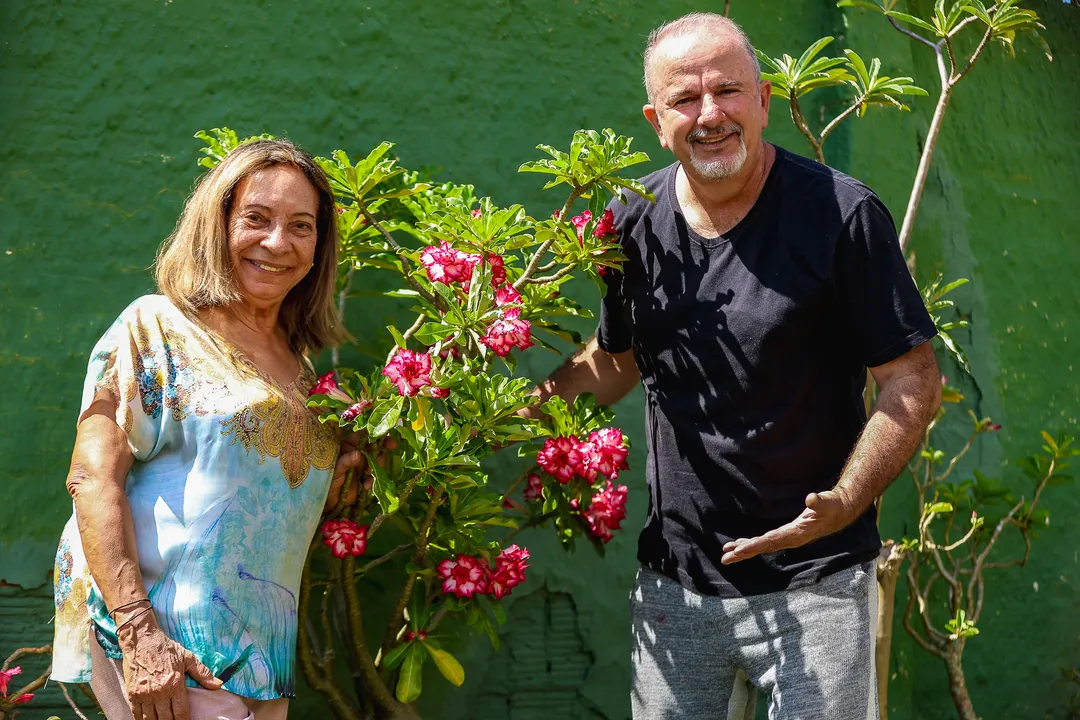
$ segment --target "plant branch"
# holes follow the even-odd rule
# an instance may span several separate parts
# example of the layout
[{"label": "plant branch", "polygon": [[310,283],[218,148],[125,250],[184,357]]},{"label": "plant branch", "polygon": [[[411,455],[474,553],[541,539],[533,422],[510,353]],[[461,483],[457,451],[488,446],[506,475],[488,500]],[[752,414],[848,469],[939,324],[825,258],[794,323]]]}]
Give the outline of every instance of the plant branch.
[{"label": "plant branch", "polygon": [[61,683],[57,682],[65,699],[71,708],[80,720],[89,720],[82,712],[71,696],[67,688],[65,683]]},{"label": "plant branch", "polygon": [[[360,716],[351,705],[345,696],[329,676],[318,672],[306,626],[297,633],[297,660],[306,681],[311,688],[325,697],[336,717],[340,720],[361,720]],[[308,556],[303,568],[298,599],[298,617],[306,619],[310,598],[310,591],[312,584],[310,574],[311,558],[319,543],[314,539],[308,551]]]},{"label": "plant branch", "polygon": [[[917,587],[911,573],[911,566],[909,566],[908,575],[909,591],[908,598],[903,617],[903,625],[908,634],[927,652],[940,658],[944,658],[944,653],[938,648],[936,644],[919,634],[912,623],[912,612],[915,606],[917,595],[919,599],[921,616],[921,607],[925,605],[925,601],[918,594]],[[924,624],[927,621],[923,617]]]},{"label": "plant branch", "polygon": [[[402,337],[406,344],[409,339],[426,323],[427,317],[424,313],[420,313],[414,322],[405,332]],[[391,347],[384,364],[389,364],[400,349],[395,345]]]},{"label": "plant branch", "polygon": [[813,148],[817,159],[819,163],[824,164],[824,158],[821,144],[810,129],[801,110],[797,97],[794,94],[790,96],[790,112],[793,122],[808,140]]},{"label": "plant branch", "polygon": [[364,634],[358,588],[355,581],[355,557],[350,555],[341,561],[340,585],[344,594],[347,626],[357,664],[355,671],[359,676],[365,689],[376,705],[392,714],[400,707],[378,672],[368,648]]},{"label": "plant branch", "polygon": [[992,29],[988,27],[983,36],[979,44],[962,71],[954,76],[950,80],[950,84],[954,86],[970,71],[981,55],[993,34]]},{"label": "plant branch", "polygon": [[886,16],[890,24],[898,31],[907,36],[932,48],[937,48],[937,45],[933,42],[914,32],[903,26],[892,17]]},{"label": "plant branch", "polygon": [[[339,322],[344,322],[344,317],[347,297],[355,267],[350,267],[346,274],[345,280],[341,289],[338,294],[337,303],[337,313]],[[332,366],[336,367],[339,363],[340,357],[340,349],[339,345],[334,345],[331,351]]]},{"label": "plant branch", "polygon": [[820,143],[822,146],[829,135],[836,127],[853,113],[857,111],[865,99],[865,95],[858,97],[856,102],[835,118],[825,127],[820,136]]},{"label": "plant branch", "polygon": [[[554,242],[554,237],[541,244],[537,251],[533,255],[520,278],[513,285],[513,289],[520,292],[523,287],[537,270],[542,257],[548,250]],[[574,203],[581,195],[585,188],[575,187],[571,192],[566,202],[563,207],[559,212],[558,221],[562,223],[567,222],[567,216]]]},{"label": "plant branch", "polygon": [[524,530],[539,526],[548,520],[557,515],[555,511],[537,516],[524,524],[516,528],[500,539],[499,543],[501,546]]},{"label": "plant branch", "polygon": [[[386,633],[380,651],[380,656],[384,658],[396,640],[400,627],[399,623],[409,599],[417,576],[410,572],[389,617]],[[421,565],[426,557],[430,531],[443,496],[444,488],[437,487],[431,497],[428,509],[417,530],[416,551],[413,556],[412,561],[414,565]]]},{"label": "plant branch", "polygon": [[371,560],[357,571],[357,576],[365,574],[375,567],[391,559],[400,553],[414,546],[412,542],[401,544],[378,558]]},{"label": "plant branch", "polygon": [[427,301],[437,306],[436,298],[429,292],[412,276],[410,269],[412,264],[405,253],[404,249],[397,243],[392,236],[371,214],[361,202],[358,207],[370,226],[374,227],[379,231],[401,261],[403,265],[403,275],[408,283]]},{"label": "plant branch", "polygon": [[527,281],[528,284],[542,284],[552,282],[566,276],[571,272],[576,269],[576,264],[565,266],[557,272],[547,276],[529,278]]},{"label": "plant branch", "polygon": [[[398,501],[399,507],[403,505],[418,483],[419,475],[411,477],[407,483],[405,488],[399,496]],[[380,513],[373,521],[368,531],[367,535],[368,541],[390,515],[386,513]]]}]

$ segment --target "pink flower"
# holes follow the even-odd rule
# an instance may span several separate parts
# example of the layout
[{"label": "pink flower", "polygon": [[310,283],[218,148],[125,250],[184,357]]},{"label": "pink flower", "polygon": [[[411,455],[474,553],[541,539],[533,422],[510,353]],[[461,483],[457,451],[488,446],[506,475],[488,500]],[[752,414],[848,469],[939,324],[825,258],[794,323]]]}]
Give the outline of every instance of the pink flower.
[{"label": "pink flower", "polygon": [[506,282],[506,274],[504,260],[501,256],[494,254],[489,254],[486,259],[491,268],[492,279],[491,282],[493,287],[497,288],[501,285]]},{"label": "pink flower", "polygon": [[582,451],[581,443],[575,437],[565,436],[546,439],[544,446],[537,456],[537,462],[543,470],[554,477],[561,483],[566,484],[575,476],[584,476],[586,470],[585,465],[585,455]]},{"label": "pink flower", "polygon": [[448,285],[468,281],[472,273],[473,266],[477,257],[452,248],[448,242],[444,241],[438,246],[427,246],[421,254],[421,261],[431,281],[438,282]]},{"label": "pink flower", "polygon": [[353,404],[341,413],[340,418],[342,422],[350,422],[356,419],[364,411],[371,407],[372,403],[370,400],[365,399]]},{"label": "pink flower", "polygon": [[617,428],[605,428],[591,433],[583,451],[585,455],[586,477],[590,480],[595,480],[598,474],[609,480],[617,479],[619,471],[629,469],[626,461],[629,451],[625,443],[625,438],[621,430]]},{"label": "pink flower", "polygon": [[435,387],[431,387],[430,390],[431,397],[439,399],[443,399],[447,398],[450,394],[449,388]]},{"label": "pink flower", "polygon": [[488,569],[486,564],[476,557],[460,554],[456,558],[443,560],[437,567],[438,576],[443,578],[442,589],[444,593],[467,599],[476,594],[484,594],[487,589],[487,581]]},{"label": "pink flower", "polygon": [[474,208],[471,213],[472,217],[477,218],[481,217],[482,216],[482,212],[480,208]]},{"label": "pink flower", "polygon": [[529,566],[525,563],[529,558],[529,551],[514,544],[502,551],[495,559],[495,568],[489,573],[488,589],[489,593],[500,599],[509,594],[511,589],[525,580],[524,570]]},{"label": "pink flower", "polygon": [[6,698],[8,693],[8,685],[12,678],[22,672],[21,666],[15,666],[5,671],[0,671],[0,695]]},{"label": "pink flower", "polygon": [[620,485],[616,487],[611,481],[607,481],[605,488],[593,496],[589,507],[585,510],[584,515],[589,525],[591,533],[605,543],[609,542],[613,537],[612,531],[620,528],[620,523],[626,516],[625,504],[628,487]]},{"label": "pink flower", "polygon": [[368,527],[360,525],[350,519],[326,520],[321,529],[324,544],[331,548],[332,554],[339,559],[350,555],[357,556],[364,554],[366,548]]},{"label": "pink flower", "polygon": [[481,339],[482,343],[488,347],[500,357],[504,357],[516,347],[522,350],[529,348],[534,344],[531,338],[531,326],[529,322],[520,318],[520,308],[516,313],[506,312],[503,318],[492,323],[488,328],[485,337]]},{"label": "pink flower", "polygon": [[571,218],[571,222],[576,228],[579,240],[581,244],[583,237],[584,229],[586,225],[592,218],[592,212],[586,209],[582,214]]},{"label": "pink flower", "polygon": [[333,370],[332,371],[318,378],[318,382],[309,390],[308,395],[310,397],[317,394],[323,394],[346,403],[352,403],[352,398],[339,387],[335,379]]},{"label": "pink flower", "polygon": [[502,307],[509,304],[516,304],[521,302],[522,298],[521,294],[511,286],[507,285],[497,289],[495,295],[495,306]]},{"label": "pink flower", "polygon": [[431,384],[430,372],[431,368],[431,358],[429,353],[421,353],[407,349],[400,348],[381,373],[396,384],[401,395],[409,397],[415,396],[419,390]]},{"label": "pink flower", "polygon": [[613,210],[606,209],[593,230],[593,237],[598,238],[602,238],[608,236],[616,235],[617,233],[614,222]]},{"label": "pink flower", "polygon": [[27,703],[31,701],[34,697],[34,693],[24,693],[15,699],[13,702],[14,705],[18,705]]},{"label": "pink flower", "polygon": [[523,493],[525,499],[529,501],[537,501],[542,499],[543,495],[543,488],[542,479],[538,474],[532,473],[527,477],[527,485]]}]

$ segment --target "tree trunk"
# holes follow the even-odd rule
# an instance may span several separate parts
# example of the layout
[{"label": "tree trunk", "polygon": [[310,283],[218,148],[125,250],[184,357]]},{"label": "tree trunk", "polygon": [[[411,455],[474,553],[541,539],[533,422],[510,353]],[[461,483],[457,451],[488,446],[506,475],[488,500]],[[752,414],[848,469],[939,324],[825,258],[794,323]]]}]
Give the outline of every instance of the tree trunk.
[{"label": "tree trunk", "polygon": [[892,642],[896,587],[904,555],[894,541],[889,540],[884,543],[876,561],[878,590],[875,662],[880,720],[887,720],[888,713],[887,698],[890,675],[891,643]]},{"label": "tree trunk", "polygon": [[962,645],[953,643],[944,659],[949,682],[949,691],[957,711],[960,720],[980,720],[974,709],[966,687],[966,683],[962,666]]}]

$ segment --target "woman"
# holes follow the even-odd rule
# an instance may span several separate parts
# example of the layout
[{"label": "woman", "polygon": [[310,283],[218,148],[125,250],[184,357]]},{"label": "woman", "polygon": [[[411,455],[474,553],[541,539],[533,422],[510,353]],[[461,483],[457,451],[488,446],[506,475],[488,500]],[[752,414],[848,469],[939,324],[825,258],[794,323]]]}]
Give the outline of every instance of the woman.
[{"label": "woman", "polygon": [[294,684],[297,592],[306,551],[328,497],[362,456],[351,446],[339,455],[338,438],[306,409],[306,391],[316,380],[305,355],[337,341],[342,333],[332,299],[337,269],[337,237],[333,200],[327,178],[311,157],[286,141],[257,141],[235,149],[197,184],[175,229],[157,254],[156,279],[161,295],[141,297],[128,307],[92,351],[68,482],[75,510],[61,538],[55,574],[56,632],[52,678],[66,682],[90,682],[109,719],[178,720],[212,718],[284,719]]}]

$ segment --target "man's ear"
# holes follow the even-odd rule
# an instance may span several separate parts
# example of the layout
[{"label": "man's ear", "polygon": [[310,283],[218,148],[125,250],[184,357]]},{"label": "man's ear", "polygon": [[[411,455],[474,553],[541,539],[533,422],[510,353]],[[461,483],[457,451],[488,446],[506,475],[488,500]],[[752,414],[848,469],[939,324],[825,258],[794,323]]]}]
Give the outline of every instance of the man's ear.
[{"label": "man's ear", "polygon": [[652,104],[646,103],[642,109],[645,117],[653,128],[657,135],[662,147],[668,150],[668,145],[663,134],[658,113]]},{"label": "man's ear", "polygon": [[760,100],[763,112],[762,129],[767,128],[769,119],[769,112],[771,97],[771,83],[767,81],[762,81],[760,85]]}]

